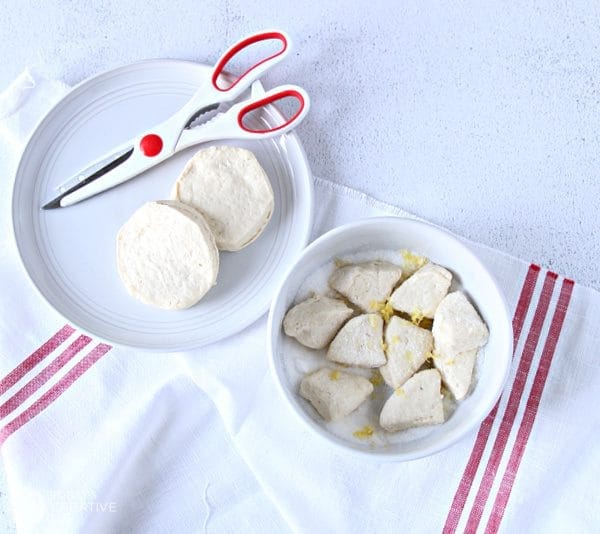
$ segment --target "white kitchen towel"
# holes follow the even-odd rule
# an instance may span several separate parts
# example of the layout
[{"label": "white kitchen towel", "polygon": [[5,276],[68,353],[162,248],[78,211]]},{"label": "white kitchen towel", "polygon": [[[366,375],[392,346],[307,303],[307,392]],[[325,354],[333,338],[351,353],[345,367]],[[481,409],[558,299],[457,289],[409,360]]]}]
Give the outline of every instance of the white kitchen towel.
[{"label": "white kitchen towel", "polygon": [[[327,446],[303,427],[284,402],[267,367],[265,352],[260,336],[264,336],[265,318],[243,333],[216,346],[204,348],[202,360],[181,354],[195,380],[215,401],[235,444],[290,525],[304,532],[526,532],[593,532],[600,526],[600,503],[596,480],[600,464],[600,452],[594,437],[600,429],[600,417],[593,407],[600,383],[600,367],[598,356],[600,294],[547,271],[486,247],[466,242],[495,275],[514,313],[515,348],[512,372],[500,403],[476,431],[449,449],[431,457],[403,464],[366,462]],[[317,180],[320,211],[317,233],[347,221],[370,215],[403,214],[400,210],[328,182]]]},{"label": "white kitchen towel", "polygon": [[[238,519],[237,531],[281,532],[288,526],[299,532],[432,532],[594,531],[600,523],[600,504],[595,479],[600,463],[600,454],[594,440],[599,428],[600,416],[593,408],[600,377],[597,353],[600,295],[554,274],[479,245],[467,243],[495,274],[514,313],[515,351],[511,380],[496,409],[472,435],[435,456],[403,464],[362,461],[329,448],[299,424],[276,389],[267,366],[264,317],[234,337],[190,353],[162,357],[103,346],[66,328],[19,366],[29,348],[34,349],[65,323],[30,288],[3,231],[3,249],[7,251],[0,265],[4,320],[0,332],[0,349],[9,356],[1,361],[0,401],[15,409],[0,424],[0,451],[7,471],[9,496],[17,514],[18,525],[24,532],[85,530],[150,531],[228,531]],[[315,236],[344,222],[367,216],[405,213],[353,191],[317,178]],[[3,179],[1,196],[10,196]],[[27,415],[11,426],[14,416]],[[215,406],[223,421],[215,418]]]},{"label": "white kitchen towel", "polygon": [[38,120],[68,88],[27,70],[0,97],[0,248],[0,278],[1,312],[0,333],[0,454],[4,476],[0,476],[0,506],[10,506],[9,528],[13,519],[19,533],[119,532],[284,532],[288,527],[233,446],[213,404],[185,372],[175,356],[114,349],[74,330],[37,294],[20,265],[10,232],[10,201],[13,175],[21,147]]}]

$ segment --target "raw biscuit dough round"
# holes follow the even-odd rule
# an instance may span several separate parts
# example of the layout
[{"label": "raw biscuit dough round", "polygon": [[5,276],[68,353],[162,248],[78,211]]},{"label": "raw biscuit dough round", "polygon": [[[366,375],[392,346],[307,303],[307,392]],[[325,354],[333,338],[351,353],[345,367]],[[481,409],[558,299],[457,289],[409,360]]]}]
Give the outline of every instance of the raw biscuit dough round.
[{"label": "raw biscuit dough round", "polygon": [[188,163],[174,185],[171,197],[194,207],[204,215],[215,237],[219,250],[237,251],[250,244],[262,233],[273,213],[274,199],[272,188],[266,173],[252,152],[245,149],[228,146],[214,146],[198,151]]},{"label": "raw biscuit dough round", "polygon": [[156,201],[146,203],[134,213],[131,217],[120,229],[117,236],[117,264],[119,275],[129,294],[148,305],[164,309],[185,309],[197,303],[216,282],[219,266],[219,256],[214,237],[207,223],[198,211],[178,201]]}]

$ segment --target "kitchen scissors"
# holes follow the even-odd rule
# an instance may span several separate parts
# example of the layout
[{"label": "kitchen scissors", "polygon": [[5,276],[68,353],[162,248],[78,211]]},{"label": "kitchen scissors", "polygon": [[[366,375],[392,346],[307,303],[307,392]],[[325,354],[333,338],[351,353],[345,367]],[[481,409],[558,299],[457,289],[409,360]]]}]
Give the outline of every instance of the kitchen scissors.
[{"label": "kitchen scissors", "polygon": [[[43,210],[69,206],[116,186],[144,172],[184,149],[205,142],[224,139],[262,139],[284,134],[298,125],[305,118],[310,106],[309,97],[303,89],[294,85],[282,85],[265,92],[257,80],[267,71],[286,57],[290,50],[290,38],[281,30],[256,33],[243,39],[231,46],[217,62],[209,79],[200,86],[196,92],[184,106],[168,119],[107,153],[57,188],[60,195],[42,206]],[[275,126],[250,127],[245,120],[253,111],[290,97],[297,102],[297,107],[292,116]],[[249,47],[263,41],[273,41],[278,47],[277,51],[261,59],[232,81],[231,77],[224,74],[224,68],[233,58]],[[251,94],[249,99],[234,103],[228,110],[218,114],[206,123],[194,126],[195,121],[203,114],[215,110],[223,103],[233,102],[251,86]]]}]

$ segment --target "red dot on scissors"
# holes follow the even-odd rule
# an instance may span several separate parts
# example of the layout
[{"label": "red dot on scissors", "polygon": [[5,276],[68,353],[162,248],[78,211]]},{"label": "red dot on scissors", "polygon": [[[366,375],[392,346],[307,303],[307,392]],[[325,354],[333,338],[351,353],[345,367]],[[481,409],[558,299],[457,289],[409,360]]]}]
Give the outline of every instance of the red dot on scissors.
[{"label": "red dot on scissors", "polygon": [[158,155],[161,151],[163,146],[163,141],[158,135],[154,134],[148,134],[141,139],[140,144],[140,148],[144,155],[151,157]]}]

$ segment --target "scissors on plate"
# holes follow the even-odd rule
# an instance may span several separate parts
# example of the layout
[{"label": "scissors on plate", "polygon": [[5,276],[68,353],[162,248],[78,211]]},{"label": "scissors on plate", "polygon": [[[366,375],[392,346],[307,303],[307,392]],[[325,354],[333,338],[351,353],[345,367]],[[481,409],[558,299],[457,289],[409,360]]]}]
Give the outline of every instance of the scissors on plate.
[{"label": "scissors on plate", "polygon": [[[69,206],[116,186],[140,174],[186,148],[205,142],[223,139],[262,139],[283,134],[298,125],[305,118],[310,106],[309,97],[303,89],[294,85],[283,85],[265,92],[258,81],[259,77],[289,54],[289,38],[283,31],[266,31],[246,37],[229,48],[217,62],[209,79],[199,87],[197,91],[183,107],[168,119],[107,153],[57,188],[60,194],[41,208],[48,209]],[[234,56],[251,46],[262,41],[274,41],[278,46],[278,51],[260,60],[232,81],[230,76],[224,75],[224,68]],[[297,101],[297,109],[290,118],[284,118],[282,123],[275,126],[263,125],[258,129],[250,126],[246,120],[250,114],[263,107],[287,98]],[[217,109],[221,103],[231,102],[252,86],[250,99],[236,103],[204,124],[194,125],[200,115]]]}]

